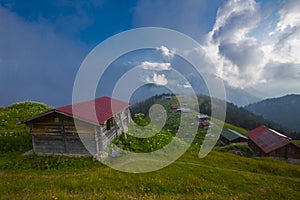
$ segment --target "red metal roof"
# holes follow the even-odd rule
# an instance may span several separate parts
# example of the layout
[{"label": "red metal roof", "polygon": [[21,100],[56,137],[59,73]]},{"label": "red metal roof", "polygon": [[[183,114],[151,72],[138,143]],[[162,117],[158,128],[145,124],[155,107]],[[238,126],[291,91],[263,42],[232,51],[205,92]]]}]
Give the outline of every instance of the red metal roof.
[{"label": "red metal roof", "polygon": [[60,112],[68,114],[83,120],[88,121],[99,124],[103,124],[105,121],[109,119],[114,115],[120,112],[126,108],[130,106],[130,104],[122,101],[105,96],[104,97],[98,98],[97,99],[79,103],[71,105],[61,107],[54,109]]},{"label": "red metal roof", "polygon": [[286,136],[279,133],[265,126],[261,126],[247,133],[248,138],[254,142],[257,145],[266,153],[268,153],[274,150],[284,146],[290,143],[290,139]]},{"label": "red metal roof", "polygon": [[171,107],[173,109],[178,109],[179,107],[180,106],[176,104],[172,104]]}]

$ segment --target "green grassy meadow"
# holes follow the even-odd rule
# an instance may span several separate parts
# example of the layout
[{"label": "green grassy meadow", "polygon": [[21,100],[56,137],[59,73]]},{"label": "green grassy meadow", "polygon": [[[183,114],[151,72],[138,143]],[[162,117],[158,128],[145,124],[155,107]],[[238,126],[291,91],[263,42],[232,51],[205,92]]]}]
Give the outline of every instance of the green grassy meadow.
[{"label": "green grassy meadow", "polygon": [[81,158],[59,157],[50,156],[46,157],[30,156],[22,156],[17,153],[8,153],[0,156],[0,199],[159,199],[279,199],[300,199],[300,166],[289,164],[283,161],[276,161],[272,159],[260,158],[256,159],[238,156],[231,153],[226,153],[214,151],[203,159],[199,159],[196,152],[188,152],[175,162],[167,167],[157,171],[143,174],[136,174],[120,172],[112,169],[98,162],[93,161],[92,158]]},{"label": "green grassy meadow", "polygon": [[[42,156],[30,155],[22,156],[23,153],[31,149],[29,130],[23,125],[15,125],[17,121],[49,109],[44,105],[33,103],[25,103],[24,105],[20,104],[7,108],[0,108],[0,115],[0,199],[104,199],[300,199],[300,166],[268,158],[255,158],[249,154],[246,145],[239,145],[223,147],[219,145],[203,159],[198,159],[198,154],[205,131],[200,130],[188,151],[172,164],[162,169],[147,173],[138,174],[121,172],[110,168],[90,157]],[[146,143],[130,138],[126,148],[140,153],[140,147]],[[150,151],[157,148],[153,144],[162,138],[159,134],[148,141],[153,146],[148,146]],[[245,133],[247,130],[225,123],[225,127]],[[245,156],[240,156],[231,152],[236,149],[245,152]],[[176,129],[170,122],[168,130]],[[163,132],[159,133],[171,137],[169,132]],[[116,139],[116,143],[121,142]]]}]

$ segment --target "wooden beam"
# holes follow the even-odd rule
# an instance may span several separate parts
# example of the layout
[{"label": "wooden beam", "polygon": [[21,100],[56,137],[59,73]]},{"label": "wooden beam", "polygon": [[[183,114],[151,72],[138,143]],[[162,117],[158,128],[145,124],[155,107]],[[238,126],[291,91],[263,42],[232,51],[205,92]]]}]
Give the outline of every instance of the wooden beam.
[{"label": "wooden beam", "polygon": [[121,116],[125,114],[124,113],[123,111],[119,113],[118,114],[118,118],[120,119],[118,119],[121,124],[121,130],[125,133],[126,132],[125,127],[123,121],[123,117]]},{"label": "wooden beam", "polygon": [[36,151],[35,136],[32,132],[33,126],[32,124],[28,124],[30,128],[30,132],[32,140],[33,149],[33,153],[37,154],[35,153],[38,153]]},{"label": "wooden beam", "polygon": [[126,116],[127,120],[127,128],[126,126],[127,131],[124,131],[124,135],[125,139],[127,139],[127,135],[126,132],[128,132],[129,127],[131,119],[130,110],[129,108],[126,109],[127,113],[127,118]]},{"label": "wooden beam", "polygon": [[99,148],[100,151],[104,151],[103,142],[103,126],[100,125],[99,128],[99,134],[100,138],[99,136],[100,143]]},{"label": "wooden beam", "polygon": [[96,148],[96,155],[100,154],[99,153],[99,139],[98,135],[97,126],[94,126],[94,132],[95,140],[96,146],[95,144]]},{"label": "wooden beam", "polygon": [[61,123],[60,122],[61,128],[61,132],[63,140],[63,144],[64,152],[67,153],[66,140],[66,135],[64,125],[64,121],[60,116],[59,119]]},{"label": "wooden beam", "polygon": [[103,149],[103,133],[102,126],[98,127],[100,126],[94,126],[94,132],[96,147],[96,154],[97,154],[102,151],[103,151],[104,147]]}]

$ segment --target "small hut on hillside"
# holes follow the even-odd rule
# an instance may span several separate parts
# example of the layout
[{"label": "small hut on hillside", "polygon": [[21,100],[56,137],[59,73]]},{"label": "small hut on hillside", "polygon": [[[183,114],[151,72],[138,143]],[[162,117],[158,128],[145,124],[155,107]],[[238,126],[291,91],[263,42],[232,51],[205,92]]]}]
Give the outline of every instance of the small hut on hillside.
[{"label": "small hut on hillside", "polygon": [[290,138],[280,133],[265,126],[261,126],[247,133],[248,139],[249,137],[248,144],[248,145],[253,151],[257,156],[263,156],[261,157],[268,156],[273,157],[281,159],[293,160],[295,159],[299,160],[300,158],[300,147],[291,142]]},{"label": "small hut on hillside", "polygon": [[176,109],[180,108],[178,104],[174,103],[172,103],[171,106],[172,109]]},{"label": "small hut on hillside", "polygon": [[173,98],[173,96],[169,95],[168,96],[164,95],[162,98],[166,100],[172,100]]},{"label": "small hut on hillside", "polygon": [[80,155],[88,155],[91,153],[94,155],[98,154],[104,151],[108,144],[116,137],[127,131],[129,123],[131,118],[129,108],[130,104],[122,101],[105,96],[97,99],[75,104],[62,107],[56,108],[22,121],[22,122],[29,126],[32,138],[33,150],[35,154],[57,154]]},{"label": "small hut on hillside", "polygon": [[176,110],[177,112],[186,113],[190,113],[193,111],[189,108],[177,108]]},{"label": "small hut on hillside", "polygon": [[207,129],[211,127],[213,124],[209,119],[209,116],[204,114],[200,114],[199,116],[198,114],[196,118],[199,124],[199,128],[200,127],[204,129]]},{"label": "small hut on hillside", "polygon": [[223,144],[228,145],[234,143],[238,143],[247,142],[248,138],[245,136],[233,130],[229,129],[225,129],[223,130],[222,131],[220,136],[220,140]]}]

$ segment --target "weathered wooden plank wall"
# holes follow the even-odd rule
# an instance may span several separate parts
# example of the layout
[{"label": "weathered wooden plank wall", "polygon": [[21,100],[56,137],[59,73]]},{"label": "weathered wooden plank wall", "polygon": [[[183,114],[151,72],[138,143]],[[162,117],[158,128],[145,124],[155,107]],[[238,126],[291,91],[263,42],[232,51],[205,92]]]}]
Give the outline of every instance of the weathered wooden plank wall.
[{"label": "weathered wooden plank wall", "polygon": [[94,133],[91,125],[80,123],[76,127],[72,118],[55,113],[50,115],[40,118],[32,122],[31,127],[31,131],[34,150],[37,153],[53,153],[76,154],[89,154],[89,153],[83,144],[77,132],[78,130],[82,133],[88,134],[92,134]]},{"label": "weathered wooden plank wall", "polygon": [[34,137],[35,147],[35,151],[38,153],[56,153],[77,154],[89,154],[87,150],[81,141],[81,140],[77,133],[77,135],[67,136],[65,138],[61,135],[57,135],[55,136],[47,134],[32,134],[32,137]]}]

